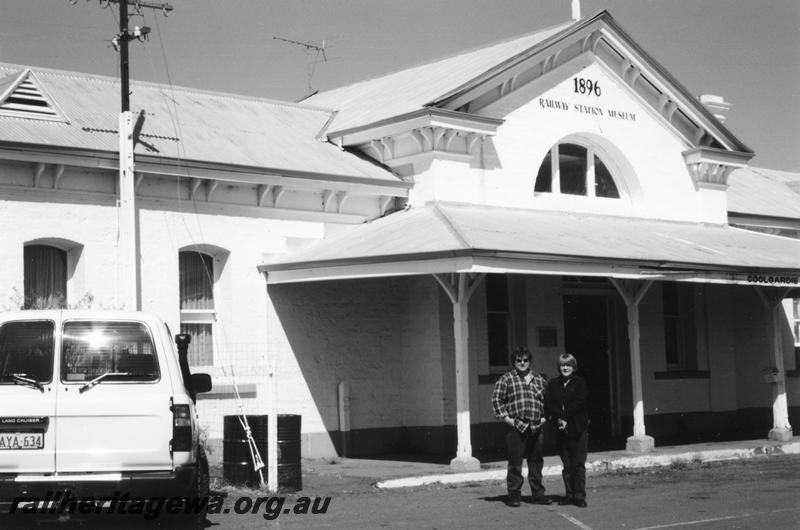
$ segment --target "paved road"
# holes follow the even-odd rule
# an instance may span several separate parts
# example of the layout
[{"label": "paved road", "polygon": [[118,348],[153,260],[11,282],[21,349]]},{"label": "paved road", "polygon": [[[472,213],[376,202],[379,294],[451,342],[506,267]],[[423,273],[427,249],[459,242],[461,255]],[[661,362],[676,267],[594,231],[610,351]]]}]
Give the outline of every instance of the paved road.
[{"label": "paved road", "polygon": [[[588,508],[532,505],[525,503],[519,509],[505,506],[504,484],[499,482],[378,491],[366,480],[331,477],[304,477],[305,490],[297,494],[266,498],[255,509],[256,492],[228,491],[219,513],[208,516],[207,530],[250,530],[266,528],[477,528],[608,529],[735,528],[780,530],[800,528],[800,455],[767,457],[736,462],[674,466],[668,469],[590,476],[588,480]],[[67,523],[44,522],[40,528],[117,528],[117,522],[89,519]],[[549,495],[555,497],[563,491],[560,479],[547,478],[545,482]],[[160,518],[154,527],[169,528],[173,526]],[[331,498],[324,513],[312,513],[324,509],[326,496]],[[33,521],[25,518],[26,528],[33,527]],[[256,513],[236,514],[247,509]]]},{"label": "paved road", "polygon": [[[487,483],[376,492],[355,484],[350,493],[333,494],[326,514],[280,514],[272,524],[284,528],[488,528],[492,527],[562,529],[612,529],[713,528],[794,529],[800,526],[800,456],[782,456],[727,463],[681,466],[655,471],[639,471],[622,474],[589,477],[588,508],[545,506],[526,504],[519,508],[509,508],[504,503],[504,483]],[[210,516],[211,520],[218,529],[236,528],[240,530],[262,528],[265,522],[262,514]],[[560,480],[549,478],[545,484],[553,497],[562,491]],[[304,495],[329,495],[324,491],[303,491]],[[283,510],[291,507],[295,497],[287,497]]]}]

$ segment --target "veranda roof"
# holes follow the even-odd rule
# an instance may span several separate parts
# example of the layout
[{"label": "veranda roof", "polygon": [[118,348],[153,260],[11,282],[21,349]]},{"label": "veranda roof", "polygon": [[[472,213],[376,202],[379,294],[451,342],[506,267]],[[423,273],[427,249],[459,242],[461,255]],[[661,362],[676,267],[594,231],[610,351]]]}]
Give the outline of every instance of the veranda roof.
[{"label": "veranda roof", "polygon": [[796,286],[800,275],[800,241],[727,226],[674,221],[448,203],[433,203],[395,213],[369,223],[352,227],[299,251],[264,262],[260,267],[270,284],[321,280],[457,272],[490,272],[585,275],[627,278],[669,279]]}]

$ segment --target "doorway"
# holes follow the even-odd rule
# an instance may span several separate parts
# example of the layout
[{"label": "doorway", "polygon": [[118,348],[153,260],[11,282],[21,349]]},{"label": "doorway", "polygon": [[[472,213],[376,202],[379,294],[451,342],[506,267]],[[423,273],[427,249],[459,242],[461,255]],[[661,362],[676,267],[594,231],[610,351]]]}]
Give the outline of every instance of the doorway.
[{"label": "doorway", "polygon": [[588,409],[590,422],[590,446],[598,448],[613,445],[614,434],[619,430],[614,397],[614,364],[611,356],[610,337],[609,300],[607,295],[594,294],[592,295],[564,295],[565,351],[572,354],[578,360],[578,373],[586,380],[589,393]]}]

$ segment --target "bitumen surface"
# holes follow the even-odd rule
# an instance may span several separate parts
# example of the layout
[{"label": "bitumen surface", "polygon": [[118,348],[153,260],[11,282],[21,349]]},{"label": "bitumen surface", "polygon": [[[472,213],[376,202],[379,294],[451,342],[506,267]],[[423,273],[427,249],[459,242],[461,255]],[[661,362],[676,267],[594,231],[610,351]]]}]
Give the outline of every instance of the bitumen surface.
[{"label": "bitumen surface", "polygon": [[[449,464],[412,461],[400,457],[384,459],[339,458],[311,460],[302,460],[303,491],[315,494],[326,493],[351,493],[368,487],[389,491],[396,489],[437,484],[453,484],[505,480],[507,461],[501,460],[481,463],[480,469],[473,471],[453,471]],[[794,454],[800,454],[800,437],[795,437],[787,441],[751,440],[717,442],[655,447],[651,452],[641,453],[622,450],[589,453],[586,464],[588,473],[603,473],[621,470],[675,466],[697,463],[736,460]],[[561,476],[561,463],[557,455],[544,457],[543,476]]]}]

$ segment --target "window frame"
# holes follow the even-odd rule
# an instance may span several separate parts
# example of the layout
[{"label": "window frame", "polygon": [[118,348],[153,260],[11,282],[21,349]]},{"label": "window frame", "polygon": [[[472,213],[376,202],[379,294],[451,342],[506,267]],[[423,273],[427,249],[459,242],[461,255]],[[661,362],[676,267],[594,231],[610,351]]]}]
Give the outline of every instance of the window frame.
[{"label": "window frame", "polygon": [[[185,326],[210,326],[210,340],[209,351],[200,352],[196,351],[197,341],[190,342],[188,355],[189,365],[193,368],[197,367],[212,366],[216,355],[215,338],[218,331],[217,326],[218,315],[217,302],[217,286],[219,278],[216,255],[202,249],[187,248],[178,251],[178,265],[179,297],[178,301],[180,316],[179,328],[181,333],[190,333]],[[183,255],[198,256],[202,261],[203,268],[210,264],[210,283],[211,307],[205,308],[182,308],[184,302],[182,289],[184,284],[182,275],[183,269],[181,261]]]},{"label": "window frame", "polygon": [[788,298],[784,299],[783,303],[791,334],[792,334],[794,348],[795,368],[794,373],[797,374],[800,370],[800,297],[796,298]]},{"label": "window frame", "polygon": [[[691,371],[698,370],[698,364],[701,351],[698,343],[699,339],[697,320],[698,307],[693,285],[676,282],[670,282],[664,281],[662,285],[662,319],[664,330],[664,360],[667,371]],[[667,330],[668,322],[674,324],[675,330],[675,359],[670,359],[670,355]],[[667,308],[666,289],[675,289],[675,308]]]},{"label": "window frame", "polygon": [[[512,290],[509,284],[511,278],[506,274],[487,274],[484,283],[486,294],[487,349],[487,361],[490,371],[504,371],[509,368],[513,334],[512,302],[511,298],[512,294]],[[505,363],[497,363],[493,364],[493,360],[499,360],[492,358],[492,334],[493,326],[491,326],[490,321],[494,317],[498,317],[503,320],[505,329],[505,342],[506,346],[505,359]],[[494,308],[490,306],[490,283],[497,282],[501,282],[504,289],[505,308]]]},{"label": "window frame", "polygon": [[[623,189],[621,181],[615,177],[616,171],[612,169],[605,152],[590,142],[582,141],[572,138],[564,138],[554,144],[541,160],[534,181],[534,195],[544,195],[582,197],[597,199],[619,200],[623,198]],[[562,191],[561,168],[561,157],[559,149],[562,146],[574,146],[586,151],[585,158],[584,193],[571,193]],[[616,191],[616,196],[605,196],[597,195],[597,160],[602,164]],[[549,189],[537,189],[542,166],[546,163],[549,157],[550,171]],[[541,188],[547,188],[546,184]]]},{"label": "window frame", "polygon": [[[66,278],[65,291],[63,295],[63,303],[60,308],[79,307],[90,302],[92,298],[91,293],[85,290],[85,282],[84,263],[82,257],[84,245],[77,241],[56,237],[41,237],[23,242],[23,276],[22,280],[23,286],[21,309],[27,307],[24,285],[27,276],[25,272],[26,265],[25,260],[26,248],[34,246],[51,247],[65,253],[66,262]],[[52,307],[51,303],[46,307]]]},{"label": "window frame", "polygon": [[[69,251],[58,246],[42,242],[32,242],[24,245],[23,250],[23,299],[22,303],[24,309],[33,309],[58,308],[63,309],[67,307],[70,275]],[[40,295],[46,289],[38,288],[33,285],[38,278],[39,274],[32,274],[35,268],[43,265],[37,261],[41,256],[35,256],[29,255],[34,249],[51,252],[57,255],[62,270],[58,271],[59,275],[58,283],[63,284],[63,292],[47,289],[48,293]],[[52,304],[56,299],[59,303],[56,308]],[[48,302],[43,306],[41,305],[43,301]]]}]

